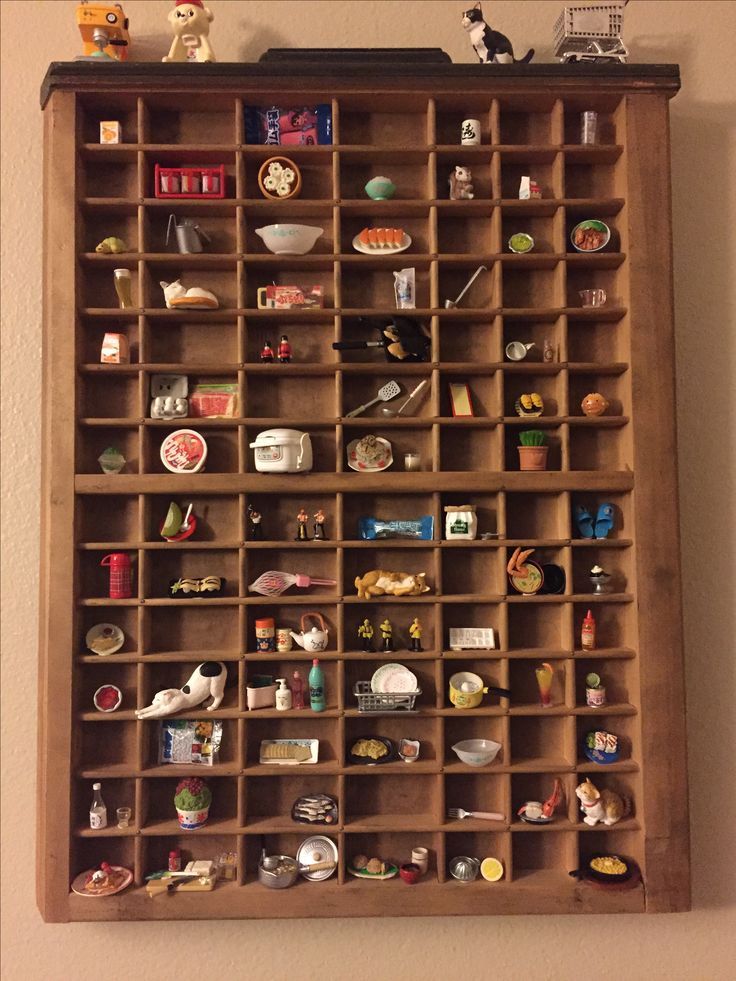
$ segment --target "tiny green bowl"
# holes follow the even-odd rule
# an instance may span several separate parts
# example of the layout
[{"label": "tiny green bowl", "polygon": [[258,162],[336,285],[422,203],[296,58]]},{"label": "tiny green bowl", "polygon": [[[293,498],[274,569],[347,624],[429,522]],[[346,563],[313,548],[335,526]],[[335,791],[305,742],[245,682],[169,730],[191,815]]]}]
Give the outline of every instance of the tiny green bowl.
[{"label": "tiny green bowl", "polygon": [[366,193],[371,199],[379,201],[391,199],[396,192],[396,187],[388,178],[381,176],[377,176],[368,181],[364,188]]},{"label": "tiny green bowl", "polygon": [[[611,230],[605,223],[599,220],[590,219],[579,222],[573,229],[570,236],[571,243],[576,251],[583,253],[590,253],[599,251],[603,249],[609,244],[611,237]],[[591,249],[581,248],[575,244],[575,237],[578,230],[585,230],[590,229],[603,233],[604,237],[602,242],[598,247]]]},{"label": "tiny green bowl", "polygon": [[534,239],[528,233],[521,232],[513,234],[509,239],[508,244],[510,251],[516,254],[525,254],[531,252],[534,247]]}]

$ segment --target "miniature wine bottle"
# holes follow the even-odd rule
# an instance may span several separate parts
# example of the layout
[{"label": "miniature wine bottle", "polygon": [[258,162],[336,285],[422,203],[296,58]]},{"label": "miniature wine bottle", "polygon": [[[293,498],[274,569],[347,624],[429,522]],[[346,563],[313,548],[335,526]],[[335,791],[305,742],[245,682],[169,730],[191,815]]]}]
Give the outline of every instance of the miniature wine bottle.
[{"label": "miniature wine bottle", "polygon": [[595,620],[590,609],[589,609],[586,616],[583,621],[581,632],[581,646],[583,650],[594,650],[596,641],[596,627]]},{"label": "miniature wine bottle", "polygon": [[90,828],[94,830],[101,830],[107,827],[107,810],[101,792],[101,785],[98,781],[93,784],[93,799],[90,806]]},{"label": "miniature wine bottle", "polygon": [[308,677],[310,704],[312,711],[321,712],[325,710],[326,706],[324,686],[324,675],[319,663],[319,659],[315,658]]}]

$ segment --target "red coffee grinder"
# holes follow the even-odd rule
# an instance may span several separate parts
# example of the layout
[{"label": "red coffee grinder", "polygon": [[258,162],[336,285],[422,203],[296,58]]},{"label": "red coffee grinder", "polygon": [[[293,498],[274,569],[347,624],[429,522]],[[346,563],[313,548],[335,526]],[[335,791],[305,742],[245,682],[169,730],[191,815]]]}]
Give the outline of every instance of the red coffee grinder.
[{"label": "red coffee grinder", "polygon": [[101,562],[101,566],[110,568],[109,595],[110,599],[120,599],[131,598],[132,594],[131,578],[132,574],[130,556],[125,553],[117,552],[106,555]]}]

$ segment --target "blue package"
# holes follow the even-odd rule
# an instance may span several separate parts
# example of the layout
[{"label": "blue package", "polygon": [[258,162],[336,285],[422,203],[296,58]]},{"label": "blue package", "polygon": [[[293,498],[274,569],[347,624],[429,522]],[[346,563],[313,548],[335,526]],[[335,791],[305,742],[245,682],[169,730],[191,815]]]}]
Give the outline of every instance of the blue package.
[{"label": "blue package", "polygon": [[246,106],[244,110],[246,144],[291,146],[332,145],[332,131],[331,108],[330,104],[319,104],[315,106],[288,108],[270,107],[270,108]]},{"label": "blue package", "polygon": [[372,540],[386,538],[408,538],[422,540],[432,540],[434,536],[434,520],[432,516],[427,515],[416,519],[392,520],[384,520],[373,517],[365,516],[360,517],[358,524],[360,537],[365,540]]}]

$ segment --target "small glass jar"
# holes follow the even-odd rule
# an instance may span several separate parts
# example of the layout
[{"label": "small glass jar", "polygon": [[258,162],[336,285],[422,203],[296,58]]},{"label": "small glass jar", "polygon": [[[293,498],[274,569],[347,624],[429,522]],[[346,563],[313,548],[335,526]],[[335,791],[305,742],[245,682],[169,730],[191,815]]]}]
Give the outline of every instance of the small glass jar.
[{"label": "small glass jar", "polygon": [[593,145],[598,142],[597,135],[598,113],[594,111],[585,111],[581,113],[581,119],[580,142],[584,145]]},{"label": "small glass jar", "polygon": [[407,452],[404,457],[404,463],[405,471],[412,472],[416,472],[421,470],[421,454],[413,452]]}]

